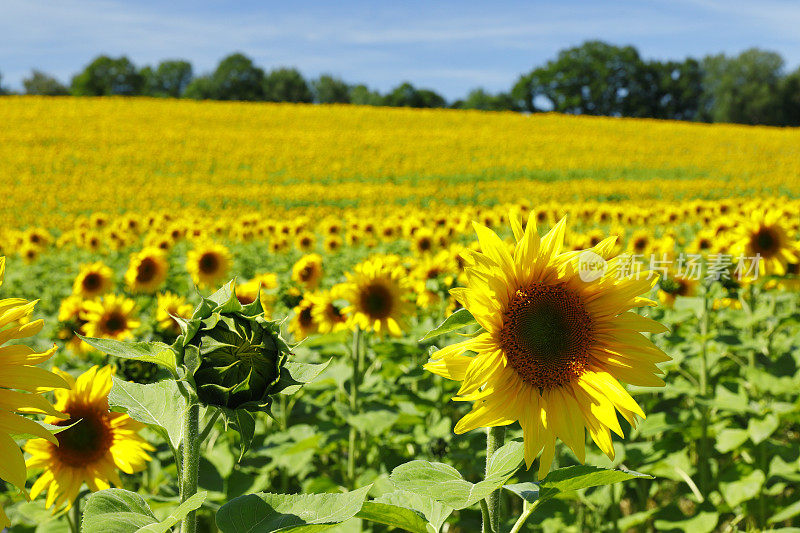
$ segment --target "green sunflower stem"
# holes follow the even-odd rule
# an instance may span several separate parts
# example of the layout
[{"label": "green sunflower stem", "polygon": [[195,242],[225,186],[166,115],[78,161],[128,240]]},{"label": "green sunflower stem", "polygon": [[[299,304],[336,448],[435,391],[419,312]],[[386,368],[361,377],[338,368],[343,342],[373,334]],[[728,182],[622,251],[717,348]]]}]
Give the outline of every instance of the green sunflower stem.
[{"label": "green sunflower stem", "polygon": [[[353,373],[351,382],[350,403],[350,409],[352,414],[357,414],[359,406],[359,389],[361,378],[363,356],[362,353],[362,332],[360,328],[356,327],[353,336]],[[347,469],[347,477],[352,489],[355,488],[355,468],[357,433],[355,427],[351,426],[349,434]]]},{"label": "green sunflower stem", "polygon": [[70,511],[71,518],[68,520],[70,528],[73,533],[80,533],[82,516],[80,509],[80,506],[82,494],[79,494],[76,498]]},{"label": "green sunflower stem", "polygon": [[[182,459],[182,469],[180,483],[180,493],[182,503],[197,493],[198,485],[199,466],[200,452],[199,429],[199,406],[197,399],[193,397],[190,403],[183,421],[184,425],[183,440],[181,447]],[[197,533],[197,522],[196,511],[191,511],[181,522],[181,533]]]},{"label": "green sunflower stem", "polygon": [[[487,524],[484,518],[483,531],[485,533],[493,532],[498,533],[501,525],[500,496],[500,488],[490,494],[486,499],[488,508],[488,515],[489,523]],[[503,445],[505,436],[505,426],[487,428],[486,474],[488,477],[489,471],[489,461],[493,454]]]},{"label": "green sunflower stem", "polygon": [[[708,397],[708,354],[707,343],[709,315],[708,310],[709,302],[707,292],[704,296],[702,316],[700,318],[701,352],[699,384],[699,396],[704,402]],[[710,468],[708,463],[709,451],[709,442],[708,429],[709,421],[707,404],[705,402],[700,406],[701,418],[702,432],[698,455],[700,482],[700,489],[705,494],[710,482]]]},{"label": "green sunflower stem", "polygon": [[521,531],[523,526],[529,518],[534,512],[539,502],[538,500],[531,504],[527,502],[524,503],[523,511],[511,529],[510,533],[517,533]]}]

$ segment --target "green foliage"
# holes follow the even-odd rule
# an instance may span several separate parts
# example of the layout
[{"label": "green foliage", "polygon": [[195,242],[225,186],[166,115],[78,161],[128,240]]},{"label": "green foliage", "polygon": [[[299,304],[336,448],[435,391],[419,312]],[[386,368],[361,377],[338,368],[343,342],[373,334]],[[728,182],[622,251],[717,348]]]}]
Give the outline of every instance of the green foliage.
[{"label": "green foliage", "polygon": [[351,99],[350,93],[352,88],[342,80],[327,74],[323,74],[311,83],[314,102],[323,104],[346,103],[350,103]]},{"label": "green foliage", "polygon": [[181,445],[183,431],[182,422],[186,409],[186,402],[175,381],[165,380],[150,384],[141,384],[124,381],[113,376],[113,386],[109,395],[109,404],[115,409],[126,413],[136,420],[148,425],[158,433],[176,449]]},{"label": "green foliage", "polygon": [[447,334],[471,325],[476,325],[477,323],[472,314],[466,308],[462,308],[457,310],[445,319],[445,321],[436,328],[430,331],[423,337],[419,340],[422,342]]},{"label": "green foliage", "polygon": [[69,89],[55,78],[38,70],[34,69],[29,77],[23,79],[23,85],[25,89],[25,93],[31,95],[58,96],[69,95]]},{"label": "green foliage", "polygon": [[383,97],[383,105],[394,107],[438,108],[446,106],[446,101],[442,96],[429,89],[418,89],[409,82],[404,82]]},{"label": "green foliage", "polygon": [[181,60],[167,60],[159,63],[158,68],[145,67],[141,72],[145,80],[143,94],[148,96],[163,97],[171,97],[176,98],[182,96],[193,79],[193,69],[189,62]]},{"label": "green foliage", "polygon": [[108,56],[99,56],[94,60],[81,72],[72,79],[70,93],[76,96],[110,96],[115,95],[130,96],[141,95],[144,87],[145,79],[130,60],[124,56],[115,59]]},{"label": "green foliage", "polygon": [[81,527],[82,533],[105,533],[111,531],[118,533],[167,533],[184,517],[192,511],[200,507],[206,498],[206,492],[199,492],[177,507],[164,520],[158,520],[145,500],[138,494],[120,489],[108,489],[92,494],[89,498],[84,509]]},{"label": "green foliage", "polygon": [[291,68],[280,68],[271,71],[263,80],[263,96],[264,100],[274,102],[311,103],[313,99],[313,95],[306,81],[297,69]]}]

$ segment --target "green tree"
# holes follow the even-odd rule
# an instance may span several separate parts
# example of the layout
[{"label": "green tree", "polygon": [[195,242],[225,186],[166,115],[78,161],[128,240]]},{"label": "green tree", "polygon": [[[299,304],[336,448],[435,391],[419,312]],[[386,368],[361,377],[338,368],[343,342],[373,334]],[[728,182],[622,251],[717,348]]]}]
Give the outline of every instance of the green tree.
[{"label": "green tree", "polygon": [[215,98],[210,75],[203,76],[195,77],[188,85],[182,95],[183,98],[188,98],[198,100],[206,100]]},{"label": "green tree", "polygon": [[122,95],[131,96],[141,94],[144,86],[144,78],[131,61],[126,57],[113,58],[106,56],[99,56],[94,60],[80,73],[73,77],[71,85],[71,94],[78,96],[99,96]]},{"label": "green tree", "polygon": [[9,91],[3,87],[2,82],[2,75],[0,72],[0,96],[6,95],[9,94]]},{"label": "green tree", "polygon": [[276,102],[310,103],[313,99],[313,95],[306,81],[297,69],[291,68],[279,68],[271,71],[264,79],[263,83],[264,99],[268,101]]},{"label": "green tree", "polygon": [[182,95],[193,79],[193,69],[189,62],[181,60],[166,60],[159,63],[158,68],[145,67],[141,72],[145,80],[143,93],[149,96],[164,97],[172,97],[176,98]]},{"label": "green tree", "polygon": [[408,82],[404,82],[389,93],[383,97],[383,104],[387,106],[396,107],[437,108],[446,106],[446,100],[440,95],[429,89],[418,89]]},{"label": "green tree", "polygon": [[25,88],[25,93],[31,95],[59,96],[68,95],[69,92],[66,86],[50,75],[34,69],[30,77],[23,79],[23,85]]},{"label": "green tree", "polygon": [[799,68],[783,78],[780,87],[782,116],[783,118],[782,124],[789,126],[800,126],[800,68]]},{"label": "green tree", "polygon": [[650,116],[657,118],[681,120],[697,120],[703,88],[702,83],[702,70],[698,61],[688,57],[685,61],[681,62],[670,61],[666,62],[648,62],[648,67],[654,70],[652,95],[654,106]]},{"label": "green tree", "polygon": [[514,98],[509,93],[499,93],[495,95],[487,92],[480,87],[471,91],[463,101],[453,107],[464,109],[473,109],[489,111],[498,111],[509,110],[518,111],[519,108]]},{"label": "green tree", "polygon": [[243,54],[235,53],[222,59],[216,69],[208,79],[208,83],[200,82],[191,90],[190,97],[198,92],[208,98],[220,100],[232,100],[253,101],[264,100],[264,71],[260,68],[255,66],[252,60]]},{"label": "green tree", "polygon": [[311,83],[314,102],[323,104],[340,103],[350,103],[350,93],[351,89],[349,85],[340,79],[327,74],[323,74]]},{"label": "green tree", "polygon": [[370,90],[365,84],[359,84],[358,85],[352,86],[349,91],[349,99],[351,104],[358,105],[366,105],[379,106],[383,105],[383,98],[379,92]]},{"label": "green tree", "polygon": [[703,76],[703,97],[701,106],[702,118],[710,121],[752,124],[778,125],[783,123],[781,116],[781,91],[783,60],[779,54],[754,48],[750,48],[734,58],[721,54],[704,57],[702,62]]}]

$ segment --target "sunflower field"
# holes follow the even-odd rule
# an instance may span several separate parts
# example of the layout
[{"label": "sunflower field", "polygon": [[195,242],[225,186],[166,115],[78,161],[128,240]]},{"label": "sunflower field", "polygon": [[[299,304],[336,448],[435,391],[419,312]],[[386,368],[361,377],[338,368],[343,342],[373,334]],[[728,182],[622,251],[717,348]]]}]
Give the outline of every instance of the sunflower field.
[{"label": "sunflower field", "polygon": [[21,532],[442,532],[800,531],[800,129],[539,114],[121,98],[0,98],[0,257],[0,531]]}]

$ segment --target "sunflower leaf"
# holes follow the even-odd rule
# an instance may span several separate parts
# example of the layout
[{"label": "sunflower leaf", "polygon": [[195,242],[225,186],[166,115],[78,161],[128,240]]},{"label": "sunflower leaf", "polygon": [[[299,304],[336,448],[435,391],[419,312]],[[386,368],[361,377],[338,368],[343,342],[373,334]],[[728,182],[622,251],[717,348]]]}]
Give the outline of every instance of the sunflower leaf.
[{"label": "sunflower leaf", "polygon": [[438,533],[445,521],[453,513],[453,508],[426,496],[402,490],[398,490],[381,495],[373,501],[376,503],[383,503],[405,508],[422,514],[428,522],[428,529],[433,531],[433,533]]},{"label": "sunflower leaf", "polygon": [[264,493],[249,494],[232,499],[220,508],[216,516],[216,524],[223,533],[246,531],[250,533],[265,533],[277,531],[284,533],[310,533],[328,529],[353,517],[360,513],[372,484],[351,492],[340,494],[301,494],[297,495]]},{"label": "sunflower leaf", "polygon": [[121,409],[134,419],[149,426],[159,433],[170,442],[173,448],[177,449],[182,441],[182,421],[187,403],[173,380],[165,380],[150,384],[142,384],[127,382],[112,375],[113,386],[109,394],[109,402],[111,406]]},{"label": "sunflower leaf", "polygon": [[170,371],[173,376],[177,378],[177,367],[176,354],[170,346],[161,342],[124,342],[111,339],[83,337],[81,334],[75,334],[85,342],[99,351],[103,353],[124,359],[132,359],[156,364],[166,368]]},{"label": "sunflower leaf", "polygon": [[471,313],[466,308],[461,308],[456,311],[446,318],[444,322],[434,329],[428,332],[419,342],[423,342],[428,340],[463,328],[468,326],[477,324],[477,322]]},{"label": "sunflower leaf", "polygon": [[201,506],[206,497],[206,492],[197,493],[179,506],[163,521],[158,520],[145,500],[138,494],[125,490],[112,488],[97,492],[91,495],[87,501],[83,514],[81,532],[86,533],[103,533],[109,531],[113,531],[117,533],[165,533],[173,527],[184,517]]},{"label": "sunflower leaf", "polygon": [[412,461],[399,466],[392,471],[390,479],[396,488],[432,498],[457,510],[470,507],[502,486],[518,469],[522,461],[523,444],[516,440],[508,443],[496,451],[490,460],[486,478],[478,483],[474,484],[464,479],[456,469],[446,464],[419,460]]},{"label": "sunflower leaf", "polygon": [[292,395],[299,391],[304,385],[314,381],[320,373],[324,371],[328,366],[332,359],[320,364],[305,363],[296,361],[286,361],[281,371],[280,379],[274,388],[277,393],[284,395]]},{"label": "sunflower leaf", "polygon": [[413,533],[431,533],[429,525],[419,512],[403,507],[387,503],[372,501],[366,501],[355,517],[386,525]]}]

